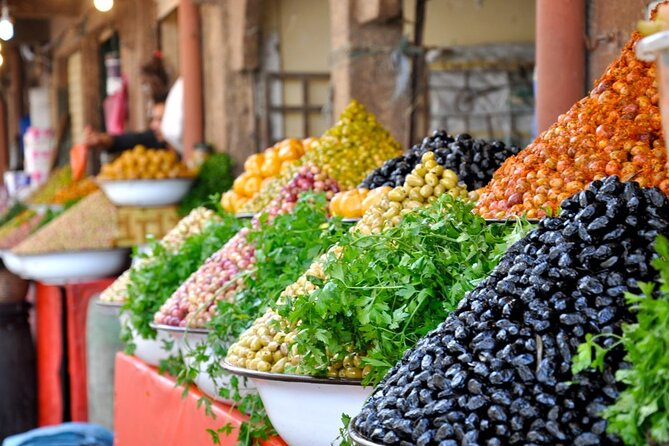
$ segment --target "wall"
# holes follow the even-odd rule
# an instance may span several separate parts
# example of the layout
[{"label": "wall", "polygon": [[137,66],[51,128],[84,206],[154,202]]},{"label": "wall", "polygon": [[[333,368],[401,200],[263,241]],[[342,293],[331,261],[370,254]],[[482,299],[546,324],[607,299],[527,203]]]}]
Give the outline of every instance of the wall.
[{"label": "wall", "polygon": [[[273,66],[276,62],[264,67],[269,71],[317,73],[330,73],[330,18],[328,0],[265,0],[263,7],[263,39],[273,36],[278,40],[278,67]],[[297,136],[318,136],[326,130],[330,120],[328,115],[310,115],[310,135],[305,135],[301,114],[293,113],[284,115],[286,119],[273,121],[274,125],[283,126],[283,133],[286,137]],[[285,81],[281,87],[282,91],[279,95],[282,99],[284,105],[293,106],[301,104],[304,100],[300,83],[296,81]],[[325,82],[316,82],[311,85],[308,93],[312,103],[327,104],[329,100],[329,84]]]},{"label": "wall", "polygon": [[637,21],[643,19],[648,5],[652,0],[589,0],[588,5],[588,40],[587,89],[591,88],[596,79],[603,74],[609,64],[619,56],[623,47],[636,27]]},{"label": "wall", "polygon": [[[424,45],[432,46],[469,45],[497,42],[534,42],[535,28],[535,0],[428,0],[426,5]],[[415,17],[415,0],[403,0],[403,7],[405,19],[404,34],[413,38]]]}]

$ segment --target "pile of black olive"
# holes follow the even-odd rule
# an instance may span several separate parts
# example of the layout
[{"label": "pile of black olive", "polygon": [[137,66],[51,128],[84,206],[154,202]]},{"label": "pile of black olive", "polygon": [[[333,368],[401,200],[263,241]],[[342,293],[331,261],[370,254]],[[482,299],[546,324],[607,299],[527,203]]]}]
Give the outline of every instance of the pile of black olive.
[{"label": "pile of black olive", "polygon": [[508,146],[500,141],[488,141],[481,139],[475,139],[467,134],[461,134],[454,137],[449,135],[444,130],[435,130],[430,137],[425,137],[420,144],[415,145],[405,154],[387,161],[384,165],[369,174],[358,187],[371,189],[384,186],[396,187],[403,185],[405,178],[420,161],[422,155],[428,151],[434,151],[436,161],[445,168],[450,169],[456,172],[460,181],[464,182],[469,190],[475,190],[486,185],[491,179],[493,174],[506,158],[519,152],[519,148],[515,146]]},{"label": "pile of black olive", "polygon": [[[355,420],[353,429],[364,437],[383,445],[567,445],[574,446],[622,444],[620,439],[606,433],[606,421],[599,416],[600,411],[614,401],[620,391],[613,375],[623,362],[624,352],[619,347],[607,356],[605,372],[589,371],[574,376],[571,372],[572,357],[588,333],[621,333],[621,324],[635,320],[624,300],[625,291],[638,292],[637,282],[654,280],[656,275],[650,264],[657,235],[669,233],[669,201],[658,189],[642,189],[635,183],[622,183],[614,176],[592,183],[588,189],[564,201],[560,217],[544,218],[537,228],[511,247],[490,276],[464,298],[459,307],[435,330],[422,339],[384,378]],[[614,339],[606,336],[604,345],[610,346]]]}]

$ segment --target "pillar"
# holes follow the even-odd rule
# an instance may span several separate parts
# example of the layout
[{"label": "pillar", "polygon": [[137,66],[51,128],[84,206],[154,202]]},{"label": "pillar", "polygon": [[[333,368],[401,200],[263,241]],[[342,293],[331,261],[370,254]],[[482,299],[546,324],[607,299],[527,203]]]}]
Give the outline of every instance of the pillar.
[{"label": "pillar", "polygon": [[[397,0],[330,0],[332,57],[331,80],[333,88],[333,102],[335,119],[352,99],[356,99],[367,107],[378,119],[404,146],[407,142],[410,110],[410,91],[409,82],[399,82],[405,74],[408,79],[409,73],[401,73],[392,58],[393,50],[399,49],[403,29],[402,25],[401,2]],[[402,88],[398,88],[398,84],[402,84]],[[410,70],[410,65],[404,69]]]},{"label": "pillar", "polygon": [[201,43],[199,10],[193,0],[180,0],[178,21],[179,29],[180,71],[183,81],[183,105],[184,109],[183,136],[184,155],[186,159],[190,158],[194,145],[203,141],[203,109]]},{"label": "pillar", "polygon": [[585,0],[538,0],[536,12],[536,73],[537,81],[536,104],[537,132],[541,133],[557,120],[559,115],[566,112],[573,104],[582,98],[585,92],[585,15],[586,9]]}]

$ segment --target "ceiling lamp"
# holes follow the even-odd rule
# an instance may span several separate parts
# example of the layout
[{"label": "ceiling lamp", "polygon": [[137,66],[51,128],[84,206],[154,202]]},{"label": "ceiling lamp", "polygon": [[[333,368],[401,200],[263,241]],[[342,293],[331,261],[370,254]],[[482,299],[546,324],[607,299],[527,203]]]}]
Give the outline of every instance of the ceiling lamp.
[{"label": "ceiling lamp", "polygon": [[103,12],[107,12],[111,10],[114,4],[114,0],[94,0],[94,5],[97,10]]},{"label": "ceiling lamp", "polygon": [[7,5],[6,0],[4,0],[2,5],[2,9],[0,17],[0,39],[7,41],[13,38],[14,34],[14,26],[11,19],[9,15],[9,10]]}]

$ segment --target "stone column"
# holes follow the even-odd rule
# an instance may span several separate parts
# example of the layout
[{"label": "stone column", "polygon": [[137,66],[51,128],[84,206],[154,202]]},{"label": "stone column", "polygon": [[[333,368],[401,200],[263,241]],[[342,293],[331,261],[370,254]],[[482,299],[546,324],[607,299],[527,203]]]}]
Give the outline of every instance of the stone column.
[{"label": "stone column", "polygon": [[179,4],[179,14],[178,18],[179,26],[180,72],[183,79],[183,108],[184,112],[183,133],[183,152],[186,159],[190,158],[194,145],[203,141],[204,120],[203,115],[202,66],[200,23],[199,11],[193,0],[181,0]]},{"label": "stone column", "polygon": [[572,105],[583,97],[585,92],[585,0],[538,0],[536,14],[536,64],[537,86],[536,102],[537,132],[541,133],[557,120],[559,115],[566,112]]},{"label": "stone column", "polygon": [[410,66],[405,67],[408,71],[402,74],[392,55],[393,51],[399,48],[402,35],[402,19],[401,2],[397,0],[330,0],[331,22],[331,81],[333,88],[334,115],[335,119],[352,99],[358,100],[371,112],[375,114],[379,120],[403,145],[407,144],[410,110],[410,89],[409,84]]}]

